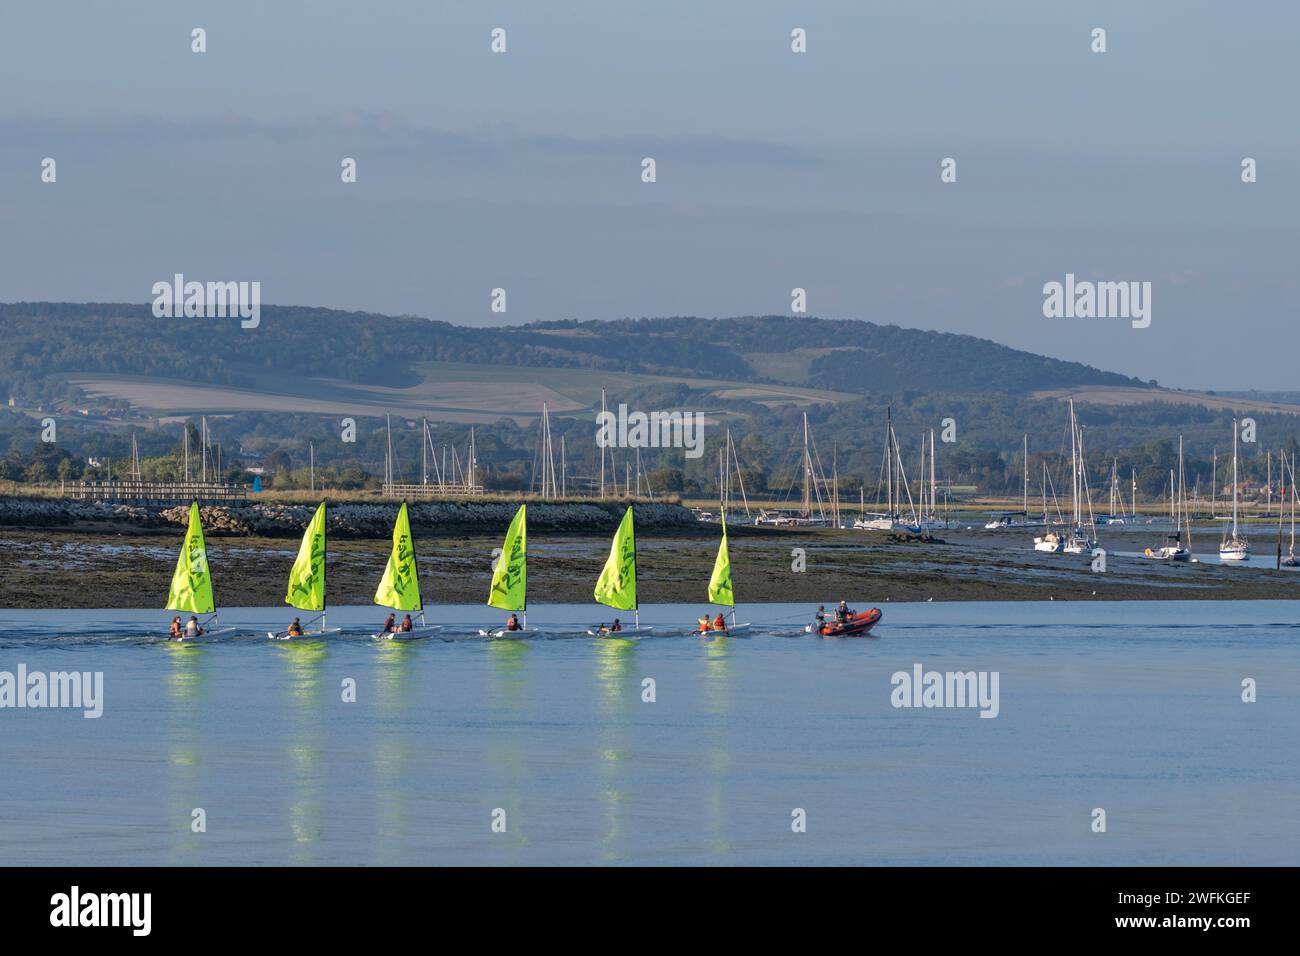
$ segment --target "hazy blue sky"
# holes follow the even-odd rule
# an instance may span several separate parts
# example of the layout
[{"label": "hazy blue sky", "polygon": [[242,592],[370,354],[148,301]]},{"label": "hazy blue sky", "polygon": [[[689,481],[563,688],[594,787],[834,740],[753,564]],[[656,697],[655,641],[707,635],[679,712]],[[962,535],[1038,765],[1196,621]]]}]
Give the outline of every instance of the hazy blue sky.
[{"label": "hazy blue sky", "polygon": [[[1296,105],[1300,6],[1294,3],[1102,2],[663,2],[657,3],[167,2],[7,4],[0,8],[0,300],[147,301],[152,283],[180,271],[195,279],[261,279],[264,301],[415,314],[467,323],[680,314],[727,315],[789,312],[791,287],[807,288],[810,313],[974,334],[1023,348],[1183,386],[1295,388],[1299,193]],[[1153,282],[1152,326],[1138,331],[1122,320],[1043,318],[1041,285],[1066,275]],[[509,312],[489,313],[490,289],[507,288]],[[1260,182],[1240,183],[1241,157],[1258,160]],[[342,157],[358,159],[359,183],[340,183]],[[958,183],[940,184],[939,161],[957,158]],[[790,29],[808,30],[808,54],[790,53]],[[1089,31],[1107,28],[1109,52],[1091,54]],[[489,31],[507,29],[509,53],[490,53]],[[58,184],[38,181],[44,156],[58,160]],[[192,27],[208,29],[208,53],[190,53]],[[640,182],[641,157],[658,160],[658,183]]]}]

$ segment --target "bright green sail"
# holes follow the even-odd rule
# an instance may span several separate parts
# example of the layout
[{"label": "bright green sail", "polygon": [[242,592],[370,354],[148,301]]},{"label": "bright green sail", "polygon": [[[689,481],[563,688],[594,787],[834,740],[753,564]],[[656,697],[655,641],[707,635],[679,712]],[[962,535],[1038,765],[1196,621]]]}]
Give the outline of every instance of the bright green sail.
[{"label": "bright green sail", "polygon": [[598,602],[617,609],[637,610],[636,573],[636,556],[633,508],[629,506],[614,537],[609,556],[595,587],[594,596]]},{"label": "bright green sail", "polygon": [[734,600],[726,530],[725,515],[722,515],[722,537],[708,588],[708,598],[711,603],[729,606],[734,606]]},{"label": "bright green sail", "polygon": [[179,554],[169,591],[167,609],[195,613],[213,613],[215,608],[205,544],[198,505],[196,501],[191,504],[188,528],[183,546]]},{"label": "bright green sail", "polygon": [[321,502],[304,534],[298,555],[291,570],[285,603],[304,611],[325,611],[326,504]]},{"label": "bright green sail", "polygon": [[521,505],[511,523],[507,532],[501,554],[494,570],[488,602],[489,606],[511,611],[521,611],[526,609],[526,505]]},{"label": "bright green sail", "polygon": [[409,521],[407,503],[403,502],[399,510],[393,531],[392,550],[383,576],[374,597],[374,604],[404,611],[421,611],[422,606],[415,552]]}]

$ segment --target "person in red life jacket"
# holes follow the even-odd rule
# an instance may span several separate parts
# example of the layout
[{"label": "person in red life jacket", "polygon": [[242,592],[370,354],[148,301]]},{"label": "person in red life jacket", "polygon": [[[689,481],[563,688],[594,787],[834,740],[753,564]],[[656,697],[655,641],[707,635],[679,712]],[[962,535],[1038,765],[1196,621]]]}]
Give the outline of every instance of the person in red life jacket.
[{"label": "person in red life jacket", "polygon": [[170,627],[170,638],[174,640],[178,640],[182,639],[182,633],[181,618],[177,616],[173,618]]},{"label": "person in red life jacket", "polygon": [[712,623],[712,630],[723,631],[727,630],[724,614],[720,611]]},{"label": "person in red life jacket", "polygon": [[512,614],[509,619],[506,625],[506,630],[511,631],[518,631],[522,629],[520,623],[516,614]]}]

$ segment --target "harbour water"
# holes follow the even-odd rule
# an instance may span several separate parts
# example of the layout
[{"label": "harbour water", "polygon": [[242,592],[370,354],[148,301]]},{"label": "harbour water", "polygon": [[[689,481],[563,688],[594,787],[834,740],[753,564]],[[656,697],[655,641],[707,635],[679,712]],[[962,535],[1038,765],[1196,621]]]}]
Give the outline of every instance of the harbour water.
[{"label": "harbour water", "polygon": [[[828,640],[802,633],[808,607],[774,604],[743,607],[739,618],[758,624],[746,637],[653,636],[639,640],[563,636],[564,625],[611,619],[611,612],[587,606],[535,606],[529,623],[552,630],[519,642],[481,640],[476,626],[502,617],[484,607],[438,606],[429,618],[449,625],[431,638],[406,643],[371,640],[376,608],[332,609],[330,622],[348,629],[335,639],[272,643],[259,634],[286,621],[285,609],[230,609],[221,619],[242,629],[229,637],[182,646],[153,638],[170,616],[140,611],[0,611],[0,672],[103,672],[103,716],[89,720],[78,710],[0,708],[0,859],[13,864],[1295,864],[1300,848],[1300,604],[1293,602],[1088,602],[883,604],[884,619],[871,638]],[[922,670],[998,673],[997,717],[970,707],[894,707],[892,676]],[[662,626],[693,621],[703,608],[665,605],[642,609],[642,623]],[[1243,703],[1243,680],[1257,683],[1257,702]],[[1097,808],[1105,811],[1106,832],[1094,832]],[[206,832],[193,832],[198,809]]]}]

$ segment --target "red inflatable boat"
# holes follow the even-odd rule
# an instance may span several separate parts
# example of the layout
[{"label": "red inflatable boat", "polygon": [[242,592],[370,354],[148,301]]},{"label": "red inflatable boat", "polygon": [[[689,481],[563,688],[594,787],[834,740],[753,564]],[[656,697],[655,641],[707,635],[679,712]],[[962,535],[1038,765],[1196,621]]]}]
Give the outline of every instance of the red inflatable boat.
[{"label": "red inflatable boat", "polygon": [[870,610],[854,613],[843,624],[829,621],[820,628],[816,633],[826,637],[859,636],[865,635],[883,617],[880,608],[871,608]]}]

